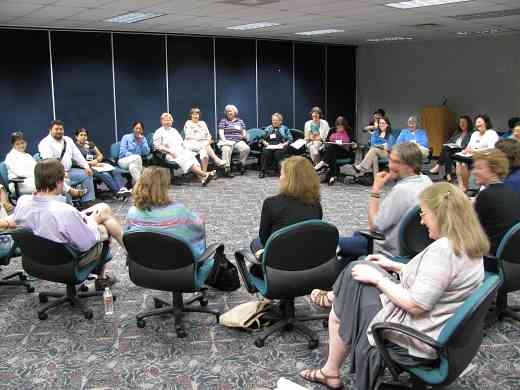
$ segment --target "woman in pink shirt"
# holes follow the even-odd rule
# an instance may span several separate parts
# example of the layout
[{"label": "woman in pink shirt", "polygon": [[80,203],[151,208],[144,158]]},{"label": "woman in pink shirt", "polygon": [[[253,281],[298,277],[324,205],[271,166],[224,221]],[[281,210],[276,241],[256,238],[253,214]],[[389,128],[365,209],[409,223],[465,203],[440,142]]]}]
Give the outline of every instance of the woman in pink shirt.
[{"label": "woman in pink shirt", "polygon": [[323,152],[322,161],[315,166],[316,171],[326,168],[328,168],[327,180],[329,185],[334,185],[339,175],[339,168],[337,164],[337,159],[350,158],[355,159],[355,153],[353,149],[353,145],[350,144],[350,138],[347,130],[350,128],[347,121],[343,116],[339,116],[336,120],[335,124],[336,128],[335,132],[331,134]]}]

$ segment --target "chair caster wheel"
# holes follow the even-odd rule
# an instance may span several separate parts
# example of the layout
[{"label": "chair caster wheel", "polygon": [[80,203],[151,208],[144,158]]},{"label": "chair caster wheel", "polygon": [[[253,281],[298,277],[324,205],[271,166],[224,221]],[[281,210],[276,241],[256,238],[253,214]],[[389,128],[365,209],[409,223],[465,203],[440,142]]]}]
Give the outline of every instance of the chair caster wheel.
[{"label": "chair caster wheel", "polygon": [[308,348],[312,350],[312,349],[316,349],[318,347],[319,343],[319,341],[317,340],[310,340],[308,343]]},{"label": "chair caster wheel", "polygon": [[155,308],[159,309],[163,307],[163,303],[158,300],[154,300],[154,304]]},{"label": "chair caster wheel", "polygon": [[35,290],[35,288],[31,286],[28,286],[26,289],[28,293],[33,293]]},{"label": "chair caster wheel", "polygon": [[48,318],[48,317],[47,313],[38,313],[38,318],[41,320],[47,320]]},{"label": "chair caster wheel", "polygon": [[48,301],[48,297],[44,295],[39,295],[39,299],[40,303],[47,303]]},{"label": "chair caster wheel", "polygon": [[137,327],[140,328],[144,328],[146,325],[146,323],[144,319],[139,319],[135,322],[137,323]]},{"label": "chair caster wheel", "polygon": [[264,340],[260,339],[255,339],[254,343],[256,347],[261,348],[265,345],[265,344]]},{"label": "chair caster wheel", "polygon": [[88,290],[88,286],[87,286],[84,284],[82,284],[79,289],[82,292],[87,292]]},{"label": "chair caster wheel", "polygon": [[88,309],[83,312],[85,319],[92,319],[93,317],[93,311],[90,309]]},{"label": "chair caster wheel", "polygon": [[179,338],[183,338],[187,337],[187,332],[183,329],[177,329],[176,331],[178,339]]},{"label": "chair caster wheel", "polygon": [[27,281],[27,276],[24,274],[20,274],[19,276],[19,280],[22,281]]},{"label": "chair caster wheel", "polygon": [[199,303],[201,307],[206,307],[208,304],[208,300],[206,299],[202,299],[198,301],[200,302]]}]

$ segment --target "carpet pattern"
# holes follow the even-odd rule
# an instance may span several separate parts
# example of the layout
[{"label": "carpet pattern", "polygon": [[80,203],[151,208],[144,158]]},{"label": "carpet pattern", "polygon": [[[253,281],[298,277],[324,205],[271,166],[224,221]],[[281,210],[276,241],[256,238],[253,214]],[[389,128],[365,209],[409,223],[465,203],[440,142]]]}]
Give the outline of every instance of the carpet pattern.
[{"label": "carpet pattern", "polygon": [[[115,317],[111,322],[103,319],[103,304],[101,298],[89,298],[86,304],[95,311],[93,320],[85,320],[81,314],[67,305],[51,310],[47,321],[39,321],[36,312],[39,305],[37,294],[27,294],[23,288],[1,287],[0,295],[0,389],[212,389],[219,390],[242,389],[272,389],[282,375],[311,389],[321,389],[297,378],[298,370],[323,364],[327,351],[327,333],[320,321],[307,324],[320,333],[319,349],[308,350],[306,339],[292,332],[270,337],[263,349],[253,346],[254,335],[216,325],[214,316],[188,313],[184,319],[188,336],[182,340],[176,337],[173,318],[169,316],[148,318],[145,329],[136,328],[135,314],[153,307],[152,295],[168,300],[168,294],[136,287],[129,279],[124,256],[117,244],[112,243],[113,258],[108,271],[118,276],[120,283],[113,289],[117,296]],[[172,195],[205,217],[208,243],[223,242],[228,258],[233,259],[234,250],[248,247],[251,240],[257,236],[263,198],[277,193],[278,183],[275,178],[258,179],[254,171],[245,176],[216,180],[205,189],[195,182],[173,187]],[[520,388],[520,323],[508,319],[488,329],[481,349],[467,371],[450,389],[492,389],[515,390]],[[322,186],[322,201],[325,219],[336,225],[342,235],[350,234],[356,229],[366,227],[369,188],[338,183],[335,187]],[[223,312],[238,304],[255,298],[242,289],[228,294],[209,289],[209,308]],[[306,298],[297,299],[297,313],[317,313],[321,310],[309,304]],[[36,291],[60,289],[60,285],[33,279]],[[115,211],[124,220],[129,204],[111,203]],[[19,259],[14,259],[8,267],[4,267],[1,276],[21,268]],[[353,388],[347,363],[343,369],[347,388]]]}]

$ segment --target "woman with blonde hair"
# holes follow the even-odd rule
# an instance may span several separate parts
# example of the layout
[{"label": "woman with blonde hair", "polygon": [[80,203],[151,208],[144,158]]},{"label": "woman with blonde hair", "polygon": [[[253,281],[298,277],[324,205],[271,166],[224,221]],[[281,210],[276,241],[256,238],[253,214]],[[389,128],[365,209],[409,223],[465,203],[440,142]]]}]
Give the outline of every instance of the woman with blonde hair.
[{"label": "woman with blonde hair", "polygon": [[254,254],[259,255],[271,235],[276,231],[287,226],[295,224],[306,220],[317,219],[322,219],[323,215],[320,200],[320,180],[311,163],[303,157],[299,156],[293,156],[283,161],[279,180],[280,184],[280,193],[265,199],[263,203],[260,222],[259,237],[251,243],[251,249]]},{"label": "woman with blonde hair", "polygon": [[172,199],[168,193],[171,181],[170,171],[165,168],[153,166],[144,169],[142,176],[138,179],[133,191],[134,206],[129,209],[125,231],[151,231],[174,235],[183,239],[189,244],[195,257],[201,256],[205,249],[205,229],[203,219],[197,214],[189,209],[181,203]]},{"label": "woman with blonde hair", "polygon": [[[342,387],[341,368],[347,356],[351,354],[351,373],[355,373],[354,379],[356,388],[370,390],[374,389],[378,378],[384,367],[384,360],[380,351],[376,348],[371,332],[371,325],[378,322],[390,322],[407,326],[436,340],[444,325],[469,296],[479,287],[484,278],[483,256],[488,252],[489,243],[474,211],[472,203],[459,188],[444,182],[427,187],[420,195],[421,223],[427,227],[430,238],[435,241],[406,264],[393,261],[382,255],[369,255],[365,260],[352,263],[341,273],[327,297],[333,306],[329,316],[329,349],[327,363],[320,369],[308,369],[299,373],[304,379],[322,384],[334,389]],[[425,344],[415,342],[403,335],[390,332],[388,346],[395,361],[404,366],[424,365],[437,359],[436,352]],[[390,273],[399,273],[399,280],[392,277]]]}]

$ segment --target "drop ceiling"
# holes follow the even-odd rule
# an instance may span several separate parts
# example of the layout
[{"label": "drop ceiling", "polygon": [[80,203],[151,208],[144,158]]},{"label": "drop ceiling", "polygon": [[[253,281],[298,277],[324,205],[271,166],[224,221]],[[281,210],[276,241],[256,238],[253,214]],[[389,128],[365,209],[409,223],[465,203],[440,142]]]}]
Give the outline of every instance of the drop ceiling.
[{"label": "drop ceiling", "polygon": [[[278,0],[63,0],[0,0],[0,26],[41,28],[169,33],[220,36],[232,36],[352,44],[367,44],[368,39],[391,37],[412,37],[414,41],[449,39],[467,39],[475,34],[461,35],[456,32],[500,31],[497,35],[520,34],[520,14],[516,12],[492,12],[496,11],[519,10],[520,0],[474,0],[460,3],[403,10],[387,7],[383,4],[393,1],[371,0]],[[112,17],[134,11],[159,13],[164,15],[150,20],[129,24],[116,24],[105,21]],[[264,29],[245,31],[229,31],[226,27],[257,22],[275,22],[281,25]],[[338,29],[344,32],[320,36],[304,37],[294,34],[298,32],[323,29]],[[464,15],[487,13],[491,16],[466,21]]]}]

